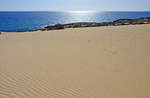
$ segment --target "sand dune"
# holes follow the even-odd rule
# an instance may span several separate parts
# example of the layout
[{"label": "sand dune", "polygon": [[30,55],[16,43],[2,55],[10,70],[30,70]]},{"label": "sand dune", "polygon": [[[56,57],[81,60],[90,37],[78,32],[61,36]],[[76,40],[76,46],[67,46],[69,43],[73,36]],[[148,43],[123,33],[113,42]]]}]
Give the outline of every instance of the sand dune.
[{"label": "sand dune", "polygon": [[150,25],[138,25],[134,26],[127,26],[105,27],[82,28],[59,30],[53,31],[18,33],[3,33],[0,37],[0,98],[150,98]]}]

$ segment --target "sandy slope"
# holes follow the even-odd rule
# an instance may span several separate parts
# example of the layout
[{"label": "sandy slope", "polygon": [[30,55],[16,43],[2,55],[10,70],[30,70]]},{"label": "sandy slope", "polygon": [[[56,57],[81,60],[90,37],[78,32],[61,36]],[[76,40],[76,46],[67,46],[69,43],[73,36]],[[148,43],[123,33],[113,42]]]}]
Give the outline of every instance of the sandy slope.
[{"label": "sandy slope", "polygon": [[102,27],[70,29],[53,31],[43,32],[15,33],[5,33],[2,35],[0,35],[0,98],[150,98],[150,25],[138,25],[134,26],[129,26],[107,27]]}]

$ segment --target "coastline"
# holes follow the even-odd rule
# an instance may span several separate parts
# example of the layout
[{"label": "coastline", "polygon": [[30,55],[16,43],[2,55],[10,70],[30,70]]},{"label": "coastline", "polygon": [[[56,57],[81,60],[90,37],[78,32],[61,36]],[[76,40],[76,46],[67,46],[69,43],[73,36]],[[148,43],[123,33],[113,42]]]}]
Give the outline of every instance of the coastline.
[{"label": "coastline", "polygon": [[[96,27],[111,26],[115,26],[130,25],[137,25],[146,24],[150,24],[150,17],[140,17],[142,18],[130,19],[120,19],[110,22],[79,22],[64,24],[58,24],[46,26],[40,29],[27,31],[18,30],[17,32],[27,32],[42,31],[57,30],[65,29],[70,28],[81,28],[92,27]],[[2,32],[1,30],[0,32]]]},{"label": "coastline", "polygon": [[57,30],[69,28],[76,28],[91,27],[95,27],[110,26],[116,26],[127,25],[131,25],[146,24],[150,24],[150,17],[141,17],[143,18],[129,19],[119,19],[112,22],[99,22],[101,23],[95,22],[79,22],[75,23],[63,24],[58,24],[44,27],[44,28],[38,30],[44,31],[55,30]]}]

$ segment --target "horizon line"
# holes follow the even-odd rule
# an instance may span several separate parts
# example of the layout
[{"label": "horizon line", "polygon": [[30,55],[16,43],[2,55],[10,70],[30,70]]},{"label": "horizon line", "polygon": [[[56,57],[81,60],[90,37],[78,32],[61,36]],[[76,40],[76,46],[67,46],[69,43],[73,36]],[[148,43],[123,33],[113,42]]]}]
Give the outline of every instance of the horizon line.
[{"label": "horizon line", "polygon": [[31,10],[33,11],[23,10],[22,11],[20,10],[21,11],[17,10],[16,11],[14,10],[10,11],[12,10],[8,11],[7,10],[5,11],[0,11],[1,12],[78,12],[76,11],[85,12],[150,12],[150,9],[149,11],[145,10],[146,11],[142,10],[144,11],[136,10],[119,10],[121,11],[117,10],[119,11],[115,10],[110,11],[112,10],[102,10],[104,11],[100,10],[102,11],[98,10],[40,10],[42,11],[38,10]]}]

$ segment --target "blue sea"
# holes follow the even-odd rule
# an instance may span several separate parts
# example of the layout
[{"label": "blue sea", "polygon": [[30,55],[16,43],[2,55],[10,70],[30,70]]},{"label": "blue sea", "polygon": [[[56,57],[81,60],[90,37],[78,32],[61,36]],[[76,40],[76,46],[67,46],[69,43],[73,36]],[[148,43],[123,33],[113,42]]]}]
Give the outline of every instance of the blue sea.
[{"label": "blue sea", "polygon": [[58,24],[62,24],[78,22],[107,22],[114,21],[114,20],[127,18],[128,19],[133,19],[143,17],[150,17],[150,12],[101,12],[83,11],[74,11],[62,12],[47,11],[43,12],[0,12],[0,31],[5,32],[14,32],[19,30],[24,31],[36,30],[44,27],[50,25]]}]

